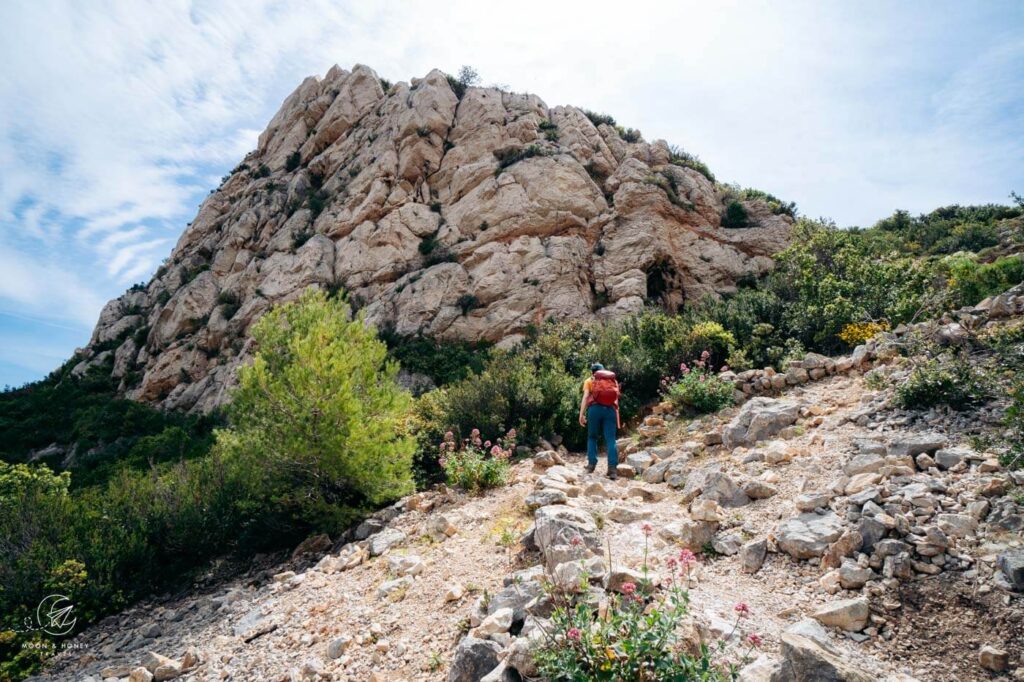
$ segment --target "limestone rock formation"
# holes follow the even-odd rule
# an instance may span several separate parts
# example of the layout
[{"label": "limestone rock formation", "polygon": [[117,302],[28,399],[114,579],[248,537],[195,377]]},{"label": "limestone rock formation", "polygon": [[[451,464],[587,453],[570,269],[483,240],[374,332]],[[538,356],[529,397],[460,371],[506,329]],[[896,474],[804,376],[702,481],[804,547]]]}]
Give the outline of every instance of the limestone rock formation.
[{"label": "limestone rock formation", "polygon": [[309,286],[346,290],[369,322],[401,334],[514,343],[528,326],[549,319],[610,319],[638,311],[649,302],[673,309],[686,300],[733,290],[739,278],[764,273],[771,265],[770,255],[786,245],[793,224],[789,215],[775,215],[762,201],[745,201],[751,227],[730,230],[720,226],[729,191],[681,163],[664,141],[647,142],[606,123],[594,124],[583,110],[569,106],[549,107],[536,96],[486,88],[455,88],[441,71],[386,87],[370,68],[358,64],[350,72],[335,66],[322,78],[309,77],[286,99],[253,150],[207,199],[153,279],[106,304],[77,369],[109,363],[126,396],[172,408],[205,411],[224,401],[238,365],[252,353],[247,332],[257,318],[276,303],[294,299]]}]

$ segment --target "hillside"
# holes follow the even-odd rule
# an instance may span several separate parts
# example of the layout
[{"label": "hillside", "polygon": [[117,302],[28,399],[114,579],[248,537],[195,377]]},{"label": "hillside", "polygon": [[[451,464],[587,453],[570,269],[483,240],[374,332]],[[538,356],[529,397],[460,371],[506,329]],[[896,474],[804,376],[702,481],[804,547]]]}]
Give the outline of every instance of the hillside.
[{"label": "hillside", "polygon": [[[323,538],[303,544],[289,560],[255,566],[236,580],[204,585],[192,594],[151,600],[98,624],[74,640],[89,652],[63,655],[43,680],[143,679],[162,662],[168,679],[444,681],[463,682],[534,679],[538,672],[531,653],[550,637],[551,604],[541,583],[547,579],[579,601],[604,604],[630,580],[640,583],[645,560],[656,580],[667,578],[680,547],[701,555],[687,577],[691,612],[681,629],[684,643],[731,641],[733,658],[748,651],[740,680],[930,681],[1019,679],[1024,672],[1024,545],[1020,471],[1006,471],[986,444],[999,434],[1005,396],[968,410],[902,408],[899,393],[923,358],[906,350],[923,340],[968,349],[975,367],[1001,362],[992,351],[1018,354],[1024,320],[1024,290],[1017,289],[937,321],[901,328],[834,358],[810,353],[781,374],[781,389],[754,371],[733,376],[736,391],[753,396],[742,406],[690,421],[664,403],[645,422],[645,435],[622,439],[624,462],[617,483],[583,471],[579,454],[542,448],[514,468],[511,484],[477,498],[443,487],[403,498],[333,544]],[[756,632],[762,641],[751,648],[740,638]],[[992,339],[1016,339],[1009,347]]]},{"label": "hillside", "polygon": [[225,402],[237,366],[252,353],[247,341],[250,325],[274,304],[293,299],[309,285],[345,290],[373,324],[399,335],[510,343],[546,319],[618,319],[654,302],[670,310],[706,294],[735,291],[736,281],[768,272],[772,254],[787,245],[794,210],[769,196],[719,185],[700,161],[663,141],[645,142],[638,131],[615,126],[614,119],[569,106],[549,107],[536,96],[474,86],[434,70],[423,78],[389,85],[361,64],[348,71],[335,66],[322,78],[307,78],[283,103],[252,151],[205,201],[156,276],[105,305],[88,346],[78,355],[77,373],[95,365],[111,373],[124,396],[170,408],[206,412]]},{"label": "hillside", "polygon": [[[284,103],[252,151],[210,196],[155,277],[106,305],[89,344],[44,380],[0,392],[0,682],[14,682],[43,669],[42,679],[330,680],[627,680],[728,679],[730,664],[748,681],[987,679],[1021,676],[1021,532],[1024,522],[1024,199],[1012,193],[1015,205],[945,206],[917,217],[901,210],[867,228],[840,229],[828,219],[810,220],[768,193],[719,183],[697,158],[594,113],[474,84],[471,71],[389,84],[359,65],[305,81]],[[596,360],[615,371],[621,386],[620,479],[612,482],[582,469],[581,385]],[[48,631],[41,605],[56,594],[73,604],[76,619],[67,631]]]}]

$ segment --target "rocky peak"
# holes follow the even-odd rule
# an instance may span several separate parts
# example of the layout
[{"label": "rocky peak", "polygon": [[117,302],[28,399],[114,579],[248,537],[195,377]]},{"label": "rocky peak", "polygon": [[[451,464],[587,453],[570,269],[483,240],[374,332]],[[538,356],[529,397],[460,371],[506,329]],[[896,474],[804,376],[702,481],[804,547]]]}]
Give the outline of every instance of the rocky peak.
[{"label": "rocky peak", "polygon": [[357,64],[350,72],[335,65],[323,78],[308,77],[288,96],[259,139],[258,145],[204,202],[165,263],[147,285],[137,285],[105,307],[77,369],[108,363],[126,396],[172,408],[205,411],[224,401],[238,364],[249,355],[248,327],[274,304],[293,299],[309,286],[346,290],[372,323],[402,334],[514,343],[528,326],[549,319],[610,319],[633,313],[654,302],[673,310],[686,300],[733,290],[739,278],[763,273],[771,267],[770,255],[786,245],[793,222],[788,215],[775,215],[763,201],[745,201],[751,227],[730,230],[720,226],[730,192],[679,160],[663,140],[651,142],[573,106],[548,107],[539,97],[492,88],[462,87],[437,69],[420,79],[385,86],[371,68]]}]

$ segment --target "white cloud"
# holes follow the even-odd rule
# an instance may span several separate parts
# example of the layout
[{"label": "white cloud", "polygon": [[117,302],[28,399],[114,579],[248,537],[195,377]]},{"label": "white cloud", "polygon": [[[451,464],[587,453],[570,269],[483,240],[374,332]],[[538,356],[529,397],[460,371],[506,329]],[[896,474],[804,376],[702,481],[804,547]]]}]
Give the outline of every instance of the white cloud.
[{"label": "white cloud", "polygon": [[56,323],[68,321],[81,328],[92,329],[104,301],[78,274],[57,265],[41,263],[11,248],[3,248],[0,252],[0,299],[5,301],[5,308],[13,305],[17,309],[9,312],[38,317]]}]

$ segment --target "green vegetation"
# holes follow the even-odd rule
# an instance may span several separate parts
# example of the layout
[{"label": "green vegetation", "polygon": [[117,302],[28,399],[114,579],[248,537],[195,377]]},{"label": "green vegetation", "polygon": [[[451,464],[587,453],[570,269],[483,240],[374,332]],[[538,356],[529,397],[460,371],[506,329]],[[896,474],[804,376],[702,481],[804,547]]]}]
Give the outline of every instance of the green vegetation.
[{"label": "green vegetation", "polygon": [[760,190],[750,188],[740,189],[737,187],[733,187],[733,195],[744,201],[751,201],[756,200],[765,202],[773,213],[777,215],[784,214],[797,218],[797,208],[795,202],[785,202],[771,194]]},{"label": "green vegetation", "polygon": [[545,156],[550,154],[540,146],[532,144],[522,148],[512,148],[494,151],[494,155],[498,161],[499,165],[494,174],[499,175],[503,170],[512,165],[526,159],[538,156]]},{"label": "green vegetation", "polygon": [[944,353],[928,359],[913,368],[908,378],[897,386],[895,392],[895,403],[901,407],[911,409],[923,409],[939,405],[945,405],[958,410],[967,409],[983,401],[989,394],[985,378],[971,363],[967,357],[959,354]]},{"label": "green vegetation", "polygon": [[617,132],[624,141],[630,143],[635,143],[640,141],[641,137],[641,131],[631,128],[616,127]]},{"label": "green vegetation", "polygon": [[878,222],[872,229],[865,232],[869,239],[878,243],[876,249],[898,249],[906,255],[926,255],[949,254],[959,251],[980,251],[999,243],[1002,229],[998,221],[1024,216],[1024,208],[989,205],[966,207],[952,205],[915,217],[904,211],[897,211],[891,216]]},{"label": "green vegetation", "polygon": [[[777,255],[775,271],[720,298],[690,301],[674,315],[655,308],[613,323],[545,322],[527,330],[523,343],[510,349],[376,333],[352,313],[343,296],[316,292],[267,314],[252,330],[259,352],[253,365],[240,373],[240,385],[224,417],[169,414],[117,397],[111,362],[74,377],[74,359],[45,380],[0,394],[0,648],[0,680],[17,678],[38,665],[38,651],[21,646],[39,636],[13,632],[44,595],[59,590],[75,602],[80,627],[151,592],[180,585],[215,557],[240,557],[293,545],[313,531],[337,532],[362,514],[425,482],[445,479],[473,492],[503,483],[512,442],[498,442],[500,458],[476,438],[515,431],[518,441],[528,445],[559,434],[570,449],[582,447],[584,435],[577,422],[581,384],[594,360],[616,371],[623,389],[622,421],[635,420],[652,401],[665,397],[693,412],[720,410],[733,396],[713,374],[716,368],[783,367],[806,352],[840,353],[884,330],[978,301],[1024,280],[1024,263],[1018,255],[1022,208],[952,206],[915,218],[900,212],[868,229],[840,230],[826,221],[797,220],[792,245]],[[962,406],[1007,393],[991,383],[994,375],[1011,390],[1002,460],[1019,467],[1024,445],[1024,388],[1012,381],[1024,371],[1024,324],[987,330],[975,339],[993,359],[982,376],[951,351],[932,351],[898,390],[899,403],[914,409],[938,405]],[[637,624],[637,646],[647,647],[674,607],[655,600],[652,620],[641,626],[638,614],[622,610],[620,624]],[[438,387],[414,400],[395,383],[398,365],[431,378]],[[575,671],[585,663],[583,639],[547,650],[550,663]],[[733,201],[763,200],[778,213],[795,214],[795,207],[767,194],[731,188]],[[428,265],[453,258],[434,234],[418,247]],[[143,343],[150,330],[142,325],[103,346],[111,350],[130,336]],[[535,146],[498,159],[507,165],[544,151]],[[217,301],[227,316],[238,308],[237,296],[224,292]],[[466,314],[480,303],[467,294],[457,304]],[[664,263],[648,266],[649,282],[656,283]],[[666,376],[697,356],[678,379]],[[665,665],[682,665],[674,653],[664,655]],[[438,444],[455,443],[440,461]],[[141,379],[135,371],[124,380],[133,386]],[[561,616],[581,628],[568,609]],[[204,271],[201,262],[184,279]]]},{"label": "green vegetation", "polygon": [[439,341],[423,336],[402,336],[388,330],[380,330],[380,337],[386,343],[391,358],[398,362],[402,368],[409,372],[423,374],[429,377],[436,385],[441,386],[455,382],[483,369],[489,352],[489,345],[485,342],[476,343],[454,340]]},{"label": "green vegetation", "polygon": [[460,101],[463,98],[467,89],[479,83],[480,77],[477,71],[472,67],[464,64],[460,69],[457,77],[446,73],[446,78],[452,90]]},{"label": "green vegetation", "polygon": [[667,378],[663,380],[664,395],[680,412],[713,413],[734,403],[734,389],[731,383],[718,378],[717,372],[710,363],[711,354],[705,350],[698,359],[691,364],[681,363],[679,377],[675,379]]},{"label": "green vegetation", "polygon": [[678,187],[675,179],[671,174],[665,173],[658,173],[646,178],[646,182],[660,187],[666,194],[670,202],[674,205],[687,210],[693,210],[694,206],[690,202],[683,199],[678,195]]},{"label": "green vegetation", "polygon": [[45,379],[0,394],[0,432],[5,435],[0,441],[0,460],[11,463],[27,463],[32,452],[33,463],[46,464],[56,472],[71,466],[74,470],[73,488],[102,485],[121,468],[138,469],[169,462],[191,459],[205,453],[212,441],[211,430],[218,422],[217,416],[199,417],[172,412],[162,412],[140,402],[116,398],[117,381],[111,378],[112,359],[103,365],[92,368],[81,376],[75,376],[71,371],[79,359],[72,359]]},{"label": "green vegetation", "polygon": [[743,228],[749,226],[748,212],[742,203],[737,200],[732,200],[727,205],[726,210],[721,219],[721,226],[727,228]]},{"label": "green vegetation", "polygon": [[358,316],[354,320],[344,299],[329,299],[323,291],[310,290],[296,303],[273,308],[253,328],[252,335],[259,351],[253,363],[239,369],[239,386],[228,409],[231,429],[218,431],[215,452],[236,461],[246,461],[260,470],[261,489],[281,514],[309,527],[337,531],[353,518],[352,509],[393,499],[411,491],[412,440],[403,435],[402,423],[411,406],[411,397],[394,382],[399,367],[387,358],[387,348]]},{"label": "green vegetation", "polygon": [[480,494],[489,489],[502,486],[507,483],[511,458],[515,447],[516,435],[515,431],[511,430],[493,443],[489,440],[484,441],[479,430],[473,428],[469,437],[460,444],[452,432],[448,432],[438,447],[439,453],[438,461],[445,473],[448,483],[474,494]]},{"label": "green vegetation", "polygon": [[594,126],[599,126],[603,124],[615,127],[616,123],[615,119],[611,116],[606,114],[601,114],[588,110],[584,110],[582,111]]},{"label": "green vegetation", "polygon": [[299,166],[301,162],[301,154],[299,150],[296,150],[287,157],[285,166],[285,170],[289,172],[296,170]]},{"label": "green vegetation", "polygon": [[[691,551],[685,550],[663,562],[672,575],[664,588],[657,588],[648,577],[647,544],[639,582],[628,582],[609,594],[606,607],[601,615],[591,602],[584,600],[590,579],[585,570],[579,584],[566,589],[547,584],[546,593],[554,608],[549,624],[542,628],[542,645],[536,653],[536,662],[543,679],[565,682],[649,682],[679,680],[713,682],[737,679],[739,671],[752,657],[761,640],[759,635],[742,633],[741,620],[749,616],[750,608],[742,603],[735,605],[736,620],[729,635],[711,646],[702,643],[694,653],[680,636],[689,613],[687,587],[691,566],[697,561]],[[643,531],[648,538],[654,530],[646,524]]]},{"label": "green vegetation", "polygon": [[717,180],[707,165],[696,156],[689,153],[680,147],[674,145],[670,145],[670,163],[675,165],[692,169],[704,175],[707,179],[713,183]]},{"label": "green vegetation", "polygon": [[[260,349],[252,366],[240,372],[240,385],[228,411],[229,427],[216,432],[213,448],[185,430],[186,418],[162,414],[141,404],[113,399],[100,370],[77,380],[65,374],[2,396],[4,429],[15,436],[5,442],[5,460],[46,439],[58,437],[131,440],[129,454],[113,463],[105,477],[93,476],[88,486],[78,485],[79,469],[57,474],[45,465],[0,462],[0,644],[0,680],[18,679],[39,666],[41,651],[22,646],[44,635],[15,632],[43,596],[58,591],[73,601],[79,628],[155,590],[180,585],[212,558],[290,547],[312,531],[338,532],[363,513],[411,490],[413,442],[403,427],[412,399],[394,383],[398,364],[388,360],[386,347],[357,315],[353,320],[344,299],[310,291],[300,301],[270,311],[252,330]],[[43,414],[19,431],[17,422],[34,408]]]}]

